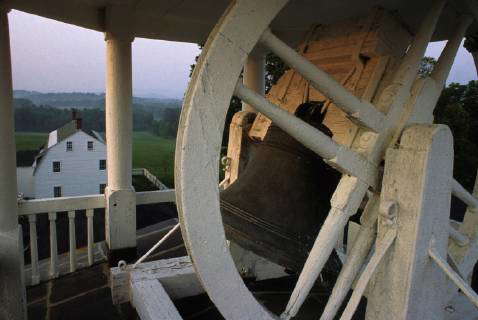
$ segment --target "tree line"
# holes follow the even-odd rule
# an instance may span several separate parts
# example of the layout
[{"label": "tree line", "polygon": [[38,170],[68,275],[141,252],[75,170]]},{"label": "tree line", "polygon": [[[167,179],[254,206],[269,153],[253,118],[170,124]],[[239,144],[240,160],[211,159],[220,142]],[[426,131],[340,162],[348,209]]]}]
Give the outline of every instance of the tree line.
[{"label": "tree line", "polygon": [[[60,108],[53,107],[49,105],[37,105],[27,99],[21,98],[14,98],[15,114],[15,130],[22,132],[50,132],[62,126],[72,119],[72,109]],[[155,110],[156,115],[151,112],[151,106],[147,107],[137,104],[133,104],[133,131],[148,131],[160,136],[169,138],[175,137],[179,120],[180,108],[163,108]],[[87,131],[92,130],[103,132],[105,131],[105,111],[101,108],[83,108],[79,110],[79,114],[83,120],[83,129]],[[154,120],[156,116],[158,120]]]}]

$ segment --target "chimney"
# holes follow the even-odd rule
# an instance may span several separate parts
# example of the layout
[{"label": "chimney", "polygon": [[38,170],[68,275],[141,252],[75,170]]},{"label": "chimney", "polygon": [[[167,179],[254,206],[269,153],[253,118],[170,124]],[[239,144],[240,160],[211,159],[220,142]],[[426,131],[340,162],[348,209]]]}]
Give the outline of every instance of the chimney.
[{"label": "chimney", "polygon": [[78,113],[76,109],[72,109],[72,121],[73,119],[76,123],[76,128],[77,130],[81,130],[82,128],[82,120],[78,115]]}]

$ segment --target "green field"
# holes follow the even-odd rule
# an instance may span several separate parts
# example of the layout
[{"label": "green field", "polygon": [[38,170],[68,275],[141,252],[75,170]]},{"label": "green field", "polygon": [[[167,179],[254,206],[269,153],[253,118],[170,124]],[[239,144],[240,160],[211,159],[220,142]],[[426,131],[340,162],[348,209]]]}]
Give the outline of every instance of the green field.
[{"label": "green field", "polygon": [[[174,179],[173,174],[175,140],[162,138],[146,132],[135,132],[133,135],[133,168],[146,168],[159,178],[167,186],[172,187]],[[47,142],[47,134],[43,133],[34,133],[16,132],[16,142],[17,150],[35,150]]]}]

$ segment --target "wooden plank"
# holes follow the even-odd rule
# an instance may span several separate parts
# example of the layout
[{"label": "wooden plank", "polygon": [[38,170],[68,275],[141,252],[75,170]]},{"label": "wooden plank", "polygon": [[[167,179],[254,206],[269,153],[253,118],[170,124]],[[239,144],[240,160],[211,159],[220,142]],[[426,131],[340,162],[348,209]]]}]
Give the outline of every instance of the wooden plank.
[{"label": "wooden plank", "polygon": [[85,196],[65,197],[57,198],[35,199],[33,200],[19,201],[18,208],[19,215],[25,215],[41,213],[53,212],[70,211],[84,209],[105,208],[105,200],[104,195],[89,195]]},{"label": "wooden plank", "polygon": [[145,280],[132,282],[131,287],[132,303],[141,319],[142,320],[182,320],[182,318],[168,295],[161,284],[158,280],[149,280]]},{"label": "wooden plank", "polygon": [[160,203],[175,202],[175,190],[173,189],[169,189],[167,190],[152,191],[142,192],[136,192],[136,204],[138,205],[151,204]]}]

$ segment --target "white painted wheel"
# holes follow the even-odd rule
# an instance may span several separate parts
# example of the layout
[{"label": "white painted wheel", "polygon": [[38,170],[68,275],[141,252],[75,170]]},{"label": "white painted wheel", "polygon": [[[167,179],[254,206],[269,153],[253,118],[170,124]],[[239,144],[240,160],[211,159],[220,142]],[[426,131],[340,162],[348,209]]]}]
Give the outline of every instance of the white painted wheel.
[{"label": "white painted wheel", "polygon": [[[389,111],[385,116],[371,104],[359,100],[324,72],[316,69],[312,64],[297,57],[295,51],[288,47],[266,30],[273,19],[289,0],[239,0],[233,2],[212,32],[196,67],[183,105],[176,148],[175,174],[176,198],[184,241],[198,276],[209,296],[226,319],[279,319],[258,302],[243,283],[228,249],[220,210],[218,181],[221,143],[227,109],[233,92],[267,116],[282,129],[345,173],[338,187],[332,208],[317,237],[286,310],[281,318],[288,319],[295,316],[322,269],[337,240],[340,229],[344,227],[351,215],[355,213],[369,187],[379,185],[377,167],[394,134],[400,135],[402,127],[398,126],[410,95],[410,90],[417,73],[419,65],[444,5],[444,1],[437,1],[424,19],[417,36],[395,75],[391,86],[384,91],[379,102],[385,105]],[[272,49],[283,53],[281,57],[321,91],[326,93],[340,107],[371,133],[377,136],[365,147],[366,156],[340,146],[316,130],[237,83],[239,76],[247,57],[260,39]],[[330,307],[322,319],[332,319],[338,308],[332,304],[340,305],[349,289],[354,276],[358,274],[375,238],[372,225],[377,221],[377,209],[371,209],[371,214],[365,218],[371,226],[360,234],[342,271],[346,270],[347,276],[341,273],[334,289],[338,288]],[[396,233],[390,233],[378,251],[375,263],[368,266],[373,271],[395,238]],[[353,301],[359,301],[368,280],[364,280],[362,291],[356,289]],[[431,92],[434,98],[428,100],[436,102],[440,93]],[[351,316],[355,310],[352,306],[346,318]],[[463,35],[458,32],[456,39],[461,40]],[[421,100],[417,98],[412,103],[417,104]]]},{"label": "white painted wheel", "polygon": [[181,118],[176,150],[175,174],[176,196],[184,240],[198,276],[210,297],[225,318],[241,320],[250,319],[273,319],[277,318],[259,304],[246,287],[237,271],[227,245],[220,211],[218,181],[220,148],[226,114],[233,91],[248,54],[253,48],[261,35],[288,0],[263,0],[234,1],[211,34],[196,68],[184,102]]}]

